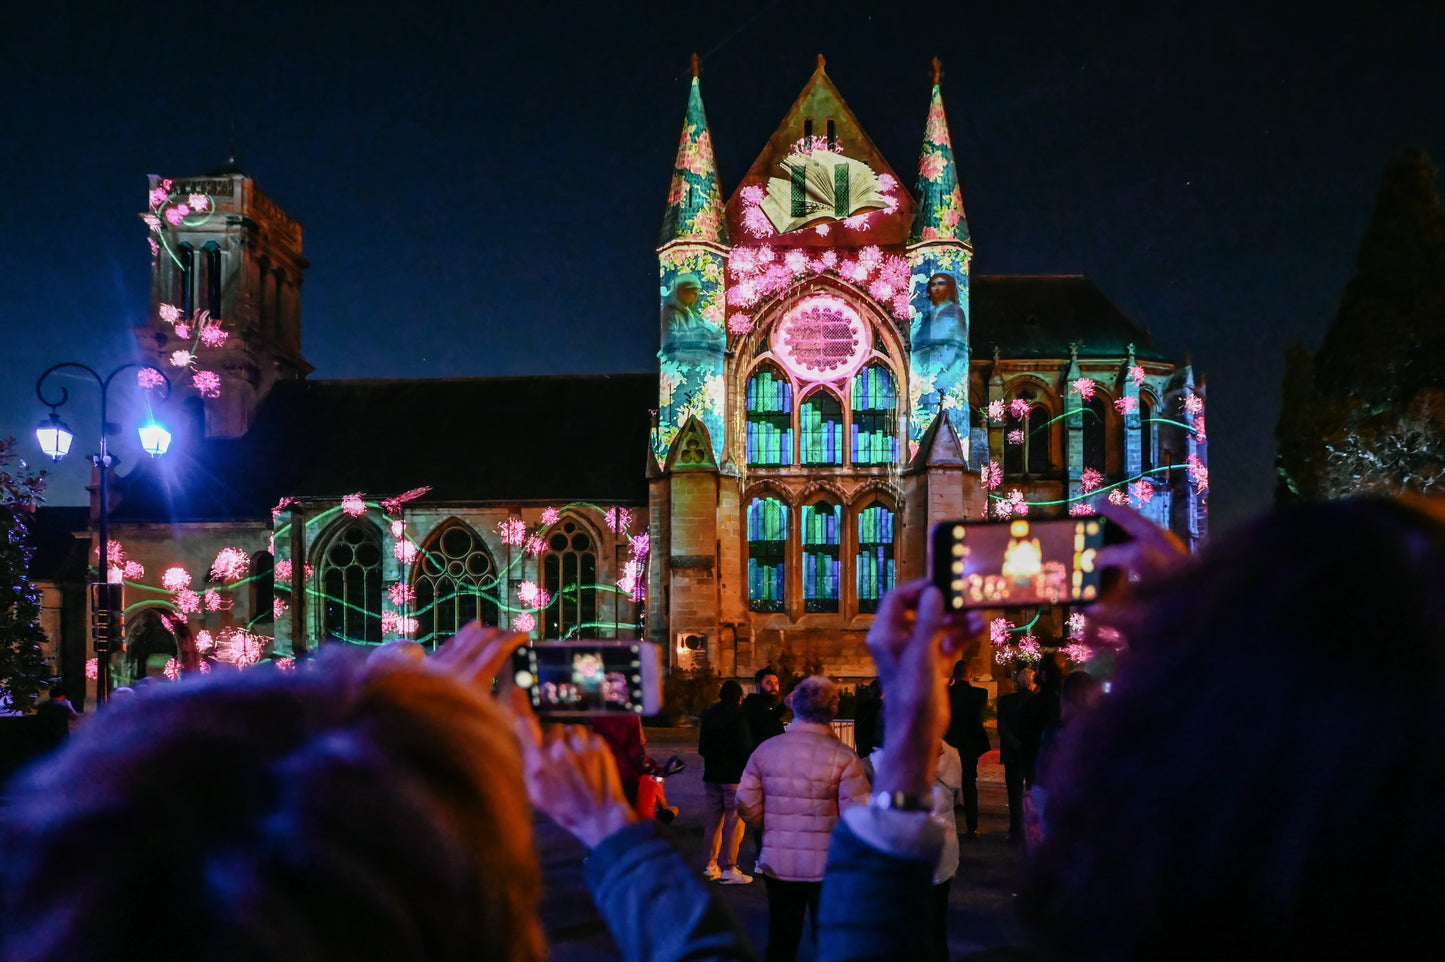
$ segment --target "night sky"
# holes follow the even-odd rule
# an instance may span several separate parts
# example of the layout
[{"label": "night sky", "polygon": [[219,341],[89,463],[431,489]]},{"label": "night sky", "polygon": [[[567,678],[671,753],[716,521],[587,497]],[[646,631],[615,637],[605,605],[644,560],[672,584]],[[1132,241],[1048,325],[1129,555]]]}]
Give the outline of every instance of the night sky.
[{"label": "night sky", "polygon": [[[935,4],[784,1],[728,4],[524,3],[499,11],[471,3],[369,9],[365,4],[118,5],[106,14],[85,3],[13,4],[0,17],[0,178],[0,318],[8,335],[0,427],[34,457],[35,379],[49,364],[76,359],[106,369],[131,359],[132,329],[148,311],[149,254],[142,222],[148,172],[180,177],[206,173],[231,157],[305,227],[304,351],[319,378],[464,376],[656,370],[657,304],[655,246],[687,94],[689,53],[703,55],[702,88],[726,194],[731,194],[824,54],[829,75],[906,186],[914,183],[935,55],[944,61],[944,93],[979,273],[1086,273],[1167,352],[1192,355],[1209,386],[1211,505],[1216,532],[1269,502],[1283,348],[1297,339],[1317,347],[1345,284],[1386,162],[1412,144],[1445,161],[1445,4]],[[96,391],[81,384],[63,414],[77,433],[76,454],[94,449]],[[86,465],[73,455],[56,474],[51,503],[79,503]],[[444,412],[464,431],[484,430],[485,412]],[[130,465],[138,453],[128,439],[120,451]],[[541,424],[535,456],[549,456]]]}]

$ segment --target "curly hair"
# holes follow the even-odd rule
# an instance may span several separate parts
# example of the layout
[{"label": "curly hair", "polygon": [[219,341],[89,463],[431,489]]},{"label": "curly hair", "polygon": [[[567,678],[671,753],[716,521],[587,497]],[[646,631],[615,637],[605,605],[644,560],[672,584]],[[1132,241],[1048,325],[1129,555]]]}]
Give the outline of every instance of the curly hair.
[{"label": "curly hair", "polygon": [[840,693],[832,681],[825,676],[813,675],[801,680],[790,695],[793,713],[801,720],[825,724],[831,722],[836,715],[840,702]]}]

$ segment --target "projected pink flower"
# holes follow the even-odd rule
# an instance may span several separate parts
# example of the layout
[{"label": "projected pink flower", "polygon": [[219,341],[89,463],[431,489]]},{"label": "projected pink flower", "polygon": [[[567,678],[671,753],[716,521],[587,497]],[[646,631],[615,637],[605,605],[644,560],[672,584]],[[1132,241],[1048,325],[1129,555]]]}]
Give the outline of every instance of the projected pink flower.
[{"label": "projected pink flower", "polygon": [[1145,372],[1142,366],[1135,365],[1128,368],[1127,376],[1133,383],[1137,387],[1141,385],[1145,378]]},{"label": "projected pink flower", "polygon": [[1091,516],[1097,513],[1091,502],[1072,502],[1069,507],[1069,514],[1076,517],[1085,516]]},{"label": "projected pink flower", "polygon": [[223,582],[228,582],[240,579],[249,572],[250,562],[248,555],[242,550],[236,547],[225,547],[220,550],[216,556],[211,567],[212,580]]},{"label": "projected pink flower", "polygon": [[192,209],[199,212],[203,212],[207,210],[209,206],[209,199],[207,195],[203,194],[192,193],[187,197],[187,202]]},{"label": "projected pink flower", "polygon": [[176,591],[186,588],[191,584],[192,579],[190,574],[183,568],[177,566],[169,568],[162,574],[161,583],[167,590]]},{"label": "projected pink flower", "polygon": [[1201,415],[1194,418],[1194,428],[1195,440],[1199,441],[1203,441],[1207,440],[1207,436],[1205,428],[1205,417]]},{"label": "projected pink flower", "polygon": [[198,665],[200,673],[205,674],[209,673],[211,670],[210,662],[202,660]]},{"label": "projected pink flower", "polygon": [[172,681],[178,680],[180,673],[180,664],[175,658],[168,659],[163,669],[163,673],[166,678]]},{"label": "projected pink flower", "polygon": [[292,497],[281,497],[276,506],[272,507],[271,512],[273,519],[278,518],[282,511],[291,505],[295,503],[296,499]]},{"label": "projected pink flower", "polygon": [[1063,647],[1061,650],[1070,661],[1076,664],[1085,664],[1093,655],[1092,649],[1082,643],[1074,642]]},{"label": "projected pink flower", "polygon": [[219,375],[211,371],[204,370],[196,372],[193,376],[193,384],[202,397],[212,398],[219,397],[221,393],[221,381]]},{"label": "projected pink flower", "polygon": [[182,316],[182,311],[178,306],[167,303],[160,303],[158,311],[162,319],[167,323],[174,324],[180,320]]},{"label": "projected pink flower", "polygon": [[530,581],[523,581],[518,587],[518,598],[523,605],[530,608],[546,608],[550,601],[550,597],[547,591]]},{"label": "projected pink flower", "polygon": [[743,203],[753,206],[758,206],[764,201],[764,191],[762,186],[757,184],[753,184],[742,188],[739,193],[739,195]]},{"label": "projected pink flower", "polygon": [[1113,504],[1121,506],[1129,505],[1130,501],[1128,494],[1123,488],[1115,488],[1108,493],[1108,501]]},{"label": "projected pink flower", "polygon": [[1186,466],[1191,482],[1195,484],[1197,491],[1202,494],[1208,490],[1208,470],[1196,454],[1191,454],[1186,459]]},{"label": "projected pink flower", "polygon": [[176,367],[186,367],[190,365],[194,359],[194,355],[190,352],[185,350],[177,350],[172,353],[169,358],[170,363]]},{"label": "projected pink flower", "polygon": [[514,546],[519,546],[524,543],[526,536],[526,526],[520,517],[512,516],[498,524],[496,530],[503,544]]},{"label": "projected pink flower", "polygon": [[530,555],[537,556],[543,553],[547,547],[546,542],[540,537],[534,534],[528,537],[523,547],[525,552]]},{"label": "projected pink flower", "polygon": [[1037,661],[1042,655],[1042,651],[1037,639],[1034,635],[1030,634],[1024,636],[1020,641],[1018,647],[1019,651],[1019,655],[1023,660],[1031,662]]},{"label": "projected pink flower", "polygon": [[986,465],[982,466],[980,470],[980,478],[987,490],[994,490],[1000,486],[1003,479],[1003,473],[1000,465],[996,461],[991,461]]},{"label": "projected pink flower", "polygon": [[1023,445],[1025,438],[1024,430],[1017,429],[1006,433],[1006,439],[1007,443],[1013,445]]},{"label": "projected pink flower", "polygon": [[990,621],[989,628],[991,644],[997,646],[1007,644],[1012,630],[1015,626],[1008,618],[999,617]]},{"label": "projected pink flower", "polygon": [[650,548],[650,536],[645,532],[630,539],[631,552],[633,556],[639,558],[647,554]]},{"label": "projected pink flower", "polygon": [[1138,402],[1137,398],[1130,396],[1121,396],[1115,400],[1114,406],[1119,413],[1126,416],[1135,413],[1138,407]]},{"label": "projected pink flower", "polygon": [[124,566],[123,571],[123,579],[132,581],[137,580],[144,576],[145,569],[140,563],[133,561],[127,561]]},{"label": "projected pink flower", "polygon": [[216,611],[228,609],[233,606],[215,589],[208,589],[202,596],[203,604],[204,608],[209,611]]},{"label": "projected pink flower", "polygon": [[1184,399],[1183,403],[1185,412],[1190,415],[1199,415],[1203,413],[1204,406],[1202,398],[1196,395],[1190,395]]},{"label": "projected pink flower", "polygon": [[389,612],[382,612],[381,619],[383,633],[395,635],[409,636],[415,633],[420,623],[416,619]]},{"label": "projected pink flower", "polygon": [[737,335],[744,335],[750,332],[753,327],[753,322],[750,316],[743,313],[739,312],[734,314],[728,319],[727,326],[728,332]]},{"label": "projected pink flower", "polygon": [[409,563],[413,561],[417,553],[417,545],[409,539],[396,541],[393,550],[395,558],[404,563]]},{"label": "projected pink flower", "polygon": [[1086,468],[1081,472],[1080,483],[1080,488],[1081,492],[1086,494],[1098,489],[1101,485],[1103,480],[1103,475],[1097,469],[1091,468]]},{"label": "projected pink flower", "polygon": [[1005,414],[1005,402],[1001,399],[997,399],[988,403],[986,410],[986,415],[989,420],[996,423],[1000,423],[1004,420]]},{"label": "projected pink flower", "polygon": [[1082,377],[1075,380],[1073,384],[1074,389],[1080,394],[1081,398],[1087,401],[1093,397],[1096,391],[1097,386],[1095,381],[1089,378]]},{"label": "projected pink flower", "polygon": [[273,619],[279,621],[284,615],[287,610],[287,606],[284,600],[279,597],[273,597],[273,612],[272,610]]},{"label": "projected pink flower", "polygon": [[343,497],[340,506],[342,511],[349,516],[354,517],[358,517],[366,513],[367,508],[361,493],[357,492]]},{"label": "projected pink flower", "polygon": [[1067,621],[1067,635],[1071,638],[1078,638],[1083,637],[1087,626],[1087,617],[1081,612],[1072,612]]},{"label": "projected pink flower", "polygon": [[186,588],[182,588],[173,592],[173,600],[179,610],[187,614],[199,612],[201,607],[201,598],[197,593]]},{"label": "projected pink flower", "polygon": [[400,607],[415,602],[416,595],[414,587],[404,582],[396,582],[387,588],[387,596],[393,605]]},{"label": "projected pink flower", "polygon": [[185,323],[177,323],[174,328],[174,331],[177,337],[182,339],[186,339],[190,337],[190,326]]},{"label": "projected pink flower", "polygon": [[278,670],[285,671],[293,671],[296,666],[296,662],[294,658],[289,656],[284,656],[274,661],[275,666]]},{"label": "projected pink flower", "polygon": [[138,371],[137,378],[137,382],[139,387],[144,390],[149,390],[159,387],[165,383],[165,378],[163,374],[155,368],[149,367],[143,367]]},{"label": "projected pink flower", "polygon": [[605,513],[604,519],[609,529],[615,533],[624,531],[630,526],[632,519],[631,511],[625,508],[614,506]]},{"label": "projected pink flower", "polygon": [[195,636],[194,640],[197,650],[201,652],[205,652],[213,648],[215,644],[214,640],[211,634],[208,630],[200,630]]},{"label": "projected pink flower", "polygon": [[290,582],[293,570],[291,559],[282,559],[275,562],[273,570],[273,576],[274,580],[278,585],[283,582]]},{"label": "projected pink flower", "polygon": [[1015,418],[1021,420],[1027,417],[1030,411],[1031,403],[1027,398],[1015,398],[1010,402],[1009,407],[1010,414]]},{"label": "projected pink flower", "polygon": [[228,334],[217,324],[211,324],[201,328],[199,335],[201,342],[209,347],[218,347],[223,344],[228,338]]},{"label": "projected pink flower", "polygon": [[514,616],[513,621],[513,626],[515,630],[523,632],[529,632],[535,629],[536,625],[536,619],[531,613],[523,612]]},{"label": "projected pink flower", "polygon": [[784,263],[787,268],[795,274],[801,273],[807,268],[807,254],[801,250],[789,250],[784,257]]},{"label": "projected pink flower", "polygon": [[98,680],[99,675],[98,662],[98,658],[91,658],[86,661],[85,668],[85,675],[88,680]]},{"label": "projected pink flower", "polygon": [[869,291],[872,296],[880,301],[886,301],[892,297],[894,293],[892,286],[882,279],[875,279],[869,286]]},{"label": "projected pink flower", "polygon": [[1141,480],[1129,486],[1130,494],[1135,501],[1140,505],[1147,504],[1152,501],[1153,493],[1153,486],[1146,481]]},{"label": "projected pink flower", "polygon": [[548,507],[542,511],[540,520],[543,525],[548,526],[556,524],[560,519],[560,510],[554,507]]}]

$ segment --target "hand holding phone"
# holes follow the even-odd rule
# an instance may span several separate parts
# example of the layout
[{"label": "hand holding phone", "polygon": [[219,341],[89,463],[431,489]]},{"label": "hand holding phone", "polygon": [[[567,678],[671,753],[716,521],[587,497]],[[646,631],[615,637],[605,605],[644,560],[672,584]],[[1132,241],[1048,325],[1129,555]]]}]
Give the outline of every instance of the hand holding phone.
[{"label": "hand holding phone", "polygon": [[946,609],[1027,606],[1064,603],[1087,604],[1097,600],[1117,574],[1097,563],[1100,550],[1123,535],[1101,516],[1036,521],[1020,518],[1005,522],[944,522],[934,527],[931,540],[933,582],[944,593]]},{"label": "hand holding phone", "polygon": [[527,692],[534,711],[540,716],[576,716],[627,713],[652,716],[662,709],[661,648],[654,643],[639,641],[603,641],[587,639],[571,641],[541,641],[519,648],[513,655],[514,682]]}]

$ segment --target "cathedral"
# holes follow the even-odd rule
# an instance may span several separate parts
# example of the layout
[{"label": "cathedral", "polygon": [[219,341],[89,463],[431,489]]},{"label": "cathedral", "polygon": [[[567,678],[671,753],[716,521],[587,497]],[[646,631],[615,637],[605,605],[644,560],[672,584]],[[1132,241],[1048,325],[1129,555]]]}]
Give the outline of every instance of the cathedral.
[{"label": "cathedral", "polygon": [[[767,663],[807,664],[849,679],[873,674],[862,640],[882,595],[894,584],[926,573],[928,529],[942,520],[1086,515],[1099,498],[1131,503],[1193,545],[1206,535],[1207,459],[1202,386],[1083,276],[973,276],[970,235],[937,70],[922,122],[918,162],[895,170],[871,141],[819,61],[816,69],[743,179],[725,195],[694,68],[658,246],[658,371],[645,375],[351,381],[315,379],[302,351],[303,230],[234,163],[199,178],[153,179],[145,218],[154,256],[151,321],[136,332],[143,361],[166,373],[185,420],[173,452],[114,483],[108,577],[123,584],[127,649],[113,663],[118,680],[299,657],[329,641],[366,645],[407,637],[433,648],[473,618],[549,637],[647,638],[663,645],[669,665],[743,677]],[[63,616],[54,621],[61,675],[86,671],[83,567],[49,577]],[[1064,607],[1012,614],[1037,644],[1064,645],[1071,613]],[[541,419],[554,426],[547,443],[566,458],[521,455],[520,426]],[[462,411],[488,411],[486,432],[460,434],[453,419]]]}]

